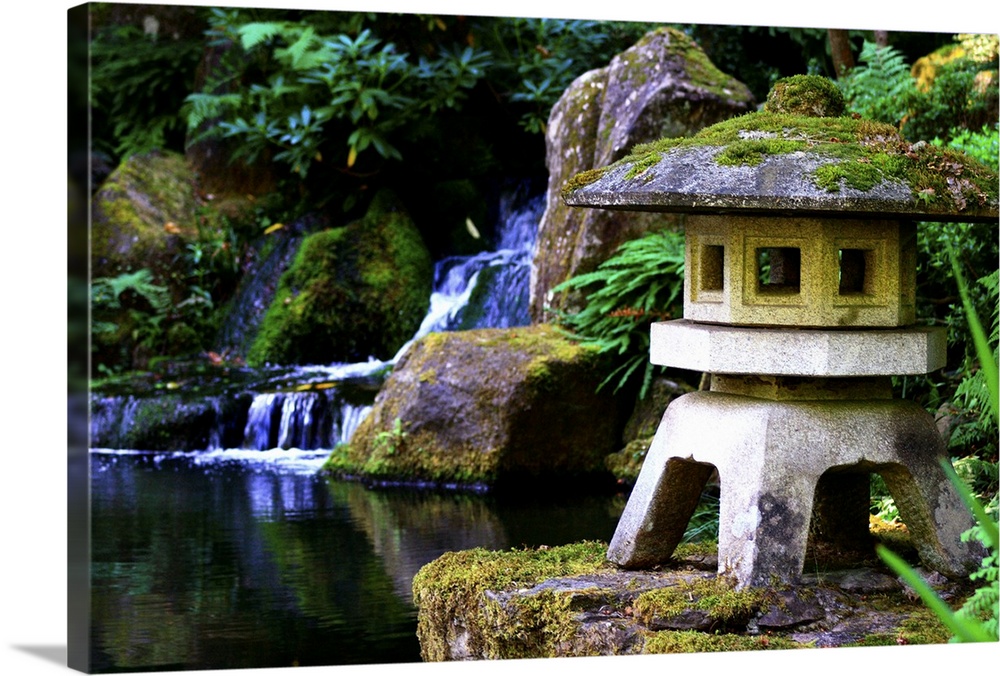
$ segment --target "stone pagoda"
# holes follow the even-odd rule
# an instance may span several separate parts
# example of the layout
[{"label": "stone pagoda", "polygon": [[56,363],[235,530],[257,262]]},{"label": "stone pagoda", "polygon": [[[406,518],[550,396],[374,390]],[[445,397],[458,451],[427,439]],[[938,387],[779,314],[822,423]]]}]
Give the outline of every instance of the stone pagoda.
[{"label": "stone pagoda", "polygon": [[984,551],[959,537],[975,523],[939,463],[947,454],[932,416],[914,402],[893,398],[890,376],[927,374],[946,365],[946,330],[915,324],[916,223],[949,221],[997,223],[997,176],[968,157],[933,146],[904,142],[893,127],[845,115],[843,98],[832,81],[812,76],[794,76],[776,84],[763,110],[711,126],[693,137],[647,144],[613,165],[576,176],[566,187],[563,197],[570,206],[685,213],[684,318],[651,325],[651,361],[655,364],[710,373],[711,389],[683,395],[667,407],[609,548],[608,559],[626,568],[643,568],[666,562],[680,541],[708,479],[717,470],[720,484],[719,573],[734,576],[740,587],[795,581],[803,571],[809,535],[842,548],[863,550],[868,538],[869,474],[883,476],[925,566],[954,577],[978,568]]}]

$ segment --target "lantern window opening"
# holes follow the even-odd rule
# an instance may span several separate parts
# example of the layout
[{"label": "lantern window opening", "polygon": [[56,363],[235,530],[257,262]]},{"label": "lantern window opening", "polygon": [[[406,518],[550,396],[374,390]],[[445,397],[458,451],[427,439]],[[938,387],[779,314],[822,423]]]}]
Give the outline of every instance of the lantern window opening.
[{"label": "lantern window opening", "polygon": [[757,290],[759,294],[791,295],[800,294],[801,270],[801,250],[796,247],[760,247],[755,249],[755,257],[757,269]]},{"label": "lantern window opening", "polygon": [[838,290],[840,295],[869,295],[873,293],[874,261],[874,253],[871,249],[841,248],[838,252]]},{"label": "lantern window opening", "polygon": [[705,245],[700,248],[701,252],[699,288],[703,291],[720,291],[724,290],[725,266],[724,245]]}]

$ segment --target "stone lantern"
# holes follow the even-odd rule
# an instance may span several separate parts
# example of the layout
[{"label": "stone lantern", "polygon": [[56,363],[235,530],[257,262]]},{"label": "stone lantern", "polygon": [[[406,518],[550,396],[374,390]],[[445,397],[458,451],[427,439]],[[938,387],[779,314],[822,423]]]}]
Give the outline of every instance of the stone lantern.
[{"label": "stone lantern", "polygon": [[651,325],[651,361],[655,364],[710,373],[711,389],[683,395],[667,407],[609,548],[608,559],[626,568],[642,568],[666,562],[681,539],[708,479],[717,469],[720,483],[719,573],[734,576],[741,587],[795,581],[803,571],[809,534],[845,548],[861,547],[868,537],[869,474],[882,475],[925,566],[955,577],[977,568],[984,554],[978,543],[962,543],[960,535],[975,523],[939,463],[947,454],[932,416],[913,402],[892,398],[890,376],[927,374],[946,365],[946,330],[915,324],[916,222],[922,221],[998,222],[996,175],[963,155],[925,144],[905,143],[893,127],[843,115],[843,99],[833,83],[820,77],[797,76],[778,82],[763,110],[711,126],[693,137],[649,144],[609,167],[577,175],[563,192],[569,206],[686,213],[684,318]]}]

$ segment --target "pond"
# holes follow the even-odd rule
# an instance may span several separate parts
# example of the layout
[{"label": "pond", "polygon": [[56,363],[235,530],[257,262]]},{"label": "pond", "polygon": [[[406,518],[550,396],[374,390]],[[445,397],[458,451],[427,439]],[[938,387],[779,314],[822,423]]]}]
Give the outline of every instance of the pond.
[{"label": "pond", "polygon": [[491,549],[560,544],[587,539],[610,540],[624,503],[624,495],[540,496],[536,494],[498,495],[406,489],[370,489],[358,483],[331,480],[316,473],[329,451],[205,451],[194,453],[157,453],[95,449],[91,450],[92,588],[91,666],[94,672],[208,669],[420,662],[410,584],[419,568],[447,551],[483,547]]}]

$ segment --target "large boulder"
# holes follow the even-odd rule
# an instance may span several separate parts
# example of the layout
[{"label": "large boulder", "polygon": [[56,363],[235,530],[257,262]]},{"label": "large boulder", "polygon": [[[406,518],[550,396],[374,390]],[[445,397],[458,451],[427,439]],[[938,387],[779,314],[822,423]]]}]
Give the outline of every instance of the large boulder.
[{"label": "large boulder", "polygon": [[222,221],[215,209],[199,197],[197,177],[180,153],[153,152],[129,157],[107,177],[91,202],[92,353],[94,368],[125,369],[145,368],[153,355],[179,355],[204,349],[207,330],[198,316],[186,316],[182,309],[192,295],[191,250],[203,236],[221,240]]},{"label": "large boulder", "polygon": [[551,111],[546,136],[548,173],[547,208],[539,226],[538,245],[531,278],[531,317],[535,323],[549,320],[548,309],[571,309],[573,300],[565,296],[553,297],[552,289],[570,277],[593,270],[623,243],[655,227],[681,223],[680,216],[628,213],[567,207],[559,196],[566,181],[579,172],[611,164],[629,152],[637,144],[668,137],[689,136],[707,126],[753,109],[753,96],[745,85],[719,71],[689,37],[674,28],[663,28],[649,33],[630,49],[615,57],[609,66],[583,74],[566,91]]},{"label": "large boulder", "polygon": [[290,267],[281,277],[277,291],[247,356],[247,362],[253,366],[267,363],[296,364],[364,361],[370,357],[390,359],[417,330],[427,310],[433,281],[433,263],[417,229],[395,197],[388,191],[376,196],[364,217],[346,226],[321,231],[305,237]]},{"label": "large boulder", "polygon": [[91,261],[93,278],[112,277],[144,268],[150,268],[158,282],[166,282],[175,268],[175,259],[184,252],[186,242],[196,239],[199,202],[195,188],[195,177],[182,155],[168,152],[154,152],[130,157],[114,170],[95,195],[92,202]]},{"label": "large boulder", "polygon": [[622,418],[612,394],[596,392],[602,373],[598,351],[575,344],[549,325],[509,329],[489,329],[431,334],[415,342],[406,352],[376,398],[374,407],[347,444],[335,449],[326,467],[335,474],[360,476],[370,480],[472,485],[495,485],[529,479],[545,478],[552,489],[575,486],[584,479],[608,478],[603,458],[619,446]]}]

